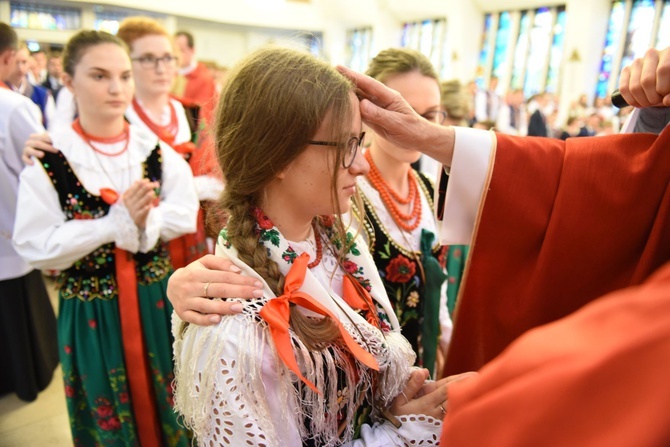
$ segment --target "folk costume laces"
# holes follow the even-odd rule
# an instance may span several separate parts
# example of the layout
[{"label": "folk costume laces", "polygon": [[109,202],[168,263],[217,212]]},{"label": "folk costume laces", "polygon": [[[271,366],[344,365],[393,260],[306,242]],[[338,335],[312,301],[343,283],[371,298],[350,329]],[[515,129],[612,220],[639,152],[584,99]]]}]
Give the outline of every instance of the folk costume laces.
[{"label": "folk costume laces", "polygon": [[[314,298],[300,289],[304,282],[307,270],[318,265],[320,250],[320,238],[315,230],[315,238],[317,242],[317,259],[310,264],[308,254],[304,253],[295,258],[289,271],[286,276],[283,294],[268,301],[261,310],[259,314],[267,323],[279,356],[287,367],[292,371],[308,386],[316,393],[321,393],[313,383],[303,376],[296,361],[289,331],[290,323],[290,304],[298,305],[318,314],[331,319],[338,329],[341,337],[353,356],[369,368],[379,372],[379,366],[375,358],[355,341],[344,327],[338,318]],[[347,276],[344,280],[344,300],[355,309],[369,309],[372,299],[367,291],[356,281]],[[271,225],[270,220],[257,208],[252,211],[259,225]]]}]

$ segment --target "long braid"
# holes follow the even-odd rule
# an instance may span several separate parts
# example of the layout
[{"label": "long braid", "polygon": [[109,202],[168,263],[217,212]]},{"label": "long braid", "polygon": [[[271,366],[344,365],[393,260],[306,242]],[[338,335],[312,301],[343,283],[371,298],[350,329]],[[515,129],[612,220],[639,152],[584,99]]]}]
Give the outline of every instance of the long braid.
[{"label": "long braid", "polygon": [[267,283],[272,291],[278,296],[283,293],[284,277],[276,263],[269,258],[267,250],[259,241],[258,237],[255,233],[255,220],[250,212],[252,204],[250,196],[235,197],[231,194],[224,194],[224,201],[222,205],[228,209],[229,219],[227,227],[229,240],[238,251],[240,259],[258,273]]},{"label": "long braid", "polygon": [[[239,258],[259,274],[277,296],[283,294],[285,276],[280,272],[278,264],[269,258],[267,248],[261,243],[255,232],[255,219],[250,213],[252,202],[250,196],[238,197],[224,192],[224,198],[221,204],[227,207],[230,216],[227,227],[228,240],[238,251]],[[335,324],[329,318],[317,319],[306,317],[295,305],[291,305],[290,312],[290,326],[305,345],[310,349],[318,349],[323,346],[322,343],[332,341],[339,337],[339,332]]]}]

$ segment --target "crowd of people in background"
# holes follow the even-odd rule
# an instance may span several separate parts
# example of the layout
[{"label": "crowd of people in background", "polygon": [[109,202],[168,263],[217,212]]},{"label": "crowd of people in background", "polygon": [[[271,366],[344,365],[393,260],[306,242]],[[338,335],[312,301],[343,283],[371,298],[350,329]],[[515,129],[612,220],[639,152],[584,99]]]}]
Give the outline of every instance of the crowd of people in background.
[{"label": "crowd of people in background", "polygon": [[[583,94],[576,98],[565,110],[561,107],[558,96],[552,93],[542,92],[528,95],[521,89],[509,89],[505,91],[499,85],[498,77],[492,76],[488,88],[480,88],[477,82],[472,81],[464,85],[456,80],[444,83],[449,86],[450,95],[443,94],[443,106],[452,117],[463,118],[461,125],[467,125],[474,128],[494,130],[505,134],[521,136],[535,136],[565,139],[573,137],[611,135],[619,132],[631,110],[630,108],[619,109],[613,106],[609,97],[603,98],[596,97],[590,103],[588,95]],[[459,111],[453,113],[455,106]]]}]

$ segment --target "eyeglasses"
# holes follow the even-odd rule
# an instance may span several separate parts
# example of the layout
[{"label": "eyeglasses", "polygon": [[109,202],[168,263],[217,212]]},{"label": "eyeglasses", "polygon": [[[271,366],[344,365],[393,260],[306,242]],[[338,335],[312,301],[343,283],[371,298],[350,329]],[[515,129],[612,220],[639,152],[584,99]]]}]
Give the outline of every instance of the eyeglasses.
[{"label": "eyeglasses", "polygon": [[167,54],[162,57],[158,57],[151,55],[145,55],[135,58],[131,58],[132,61],[138,61],[141,67],[145,69],[157,69],[159,62],[163,62],[166,67],[172,67],[176,61],[178,57],[171,55]]},{"label": "eyeglasses", "polygon": [[432,122],[438,124],[443,124],[447,116],[447,112],[440,110],[432,110],[420,115],[422,117],[430,122]]},{"label": "eyeglasses", "polygon": [[[365,131],[360,133],[359,137],[352,137],[348,140],[347,145],[347,149],[342,160],[343,167],[346,169],[352,166],[356,157],[357,151],[358,149],[363,143],[365,135]],[[319,141],[309,141],[308,143],[312,145],[333,146],[338,146],[341,144],[337,142]]]}]

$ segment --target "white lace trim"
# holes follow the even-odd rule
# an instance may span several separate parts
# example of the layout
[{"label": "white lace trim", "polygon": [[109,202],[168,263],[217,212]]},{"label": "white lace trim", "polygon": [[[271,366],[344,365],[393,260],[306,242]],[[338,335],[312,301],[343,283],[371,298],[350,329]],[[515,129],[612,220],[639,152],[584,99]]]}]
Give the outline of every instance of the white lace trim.
[{"label": "white lace trim", "polygon": [[119,203],[111,206],[108,214],[113,224],[114,230],[114,241],[117,247],[132,253],[138,253],[140,246],[140,236],[139,231],[135,223],[131,217],[126,207],[123,204]]},{"label": "white lace trim", "polygon": [[[371,389],[371,372],[357,362],[351,365],[348,350],[332,344],[322,351],[311,351],[291,332],[295,355],[302,372],[322,393],[315,393],[305,385],[279,360],[265,323],[258,323],[258,313],[267,299],[253,301],[239,301],[246,305],[242,314],[224,317],[220,324],[210,327],[188,326],[181,334],[181,320],[173,318],[175,337],[175,408],[185,416],[185,422],[204,445],[285,445],[288,428],[292,428],[301,439],[314,438],[320,446],[338,445],[352,440],[354,427],[351,423],[339,439],[336,419],[342,401],[356,402]],[[367,324],[354,327],[348,322],[342,322],[351,336],[377,359],[381,373],[376,388],[379,394],[373,397],[379,408],[386,408],[404,387],[412,369],[414,354],[409,344],[400,333],[391,332],[384,335],[376,328]],[[434,436],[422,428],[412,429],[415,421],[407,420],[405,430],[417,439],[427,441]],[[327,379],[337,377],[339,367],[344,378],[339,395],[336,381]],[[381,410],[375,409],[371,417],[380,424],[384,421]],[[282,403],[282,410],[273,409],[268,395]],[[348,405],[346,419],[352,422],[355,405]],[[423,426],[427,417],[421,416]],[[273,386],[268,383],[274,377]]]},{"label": "white lace trim", "polygon": [[442,421],[426,415],[403,415],[396,418],[403,424],[398,430],[399,435],[404,439],[406,446],[435,446],[439,445],[441,431],[442,425]]}]

